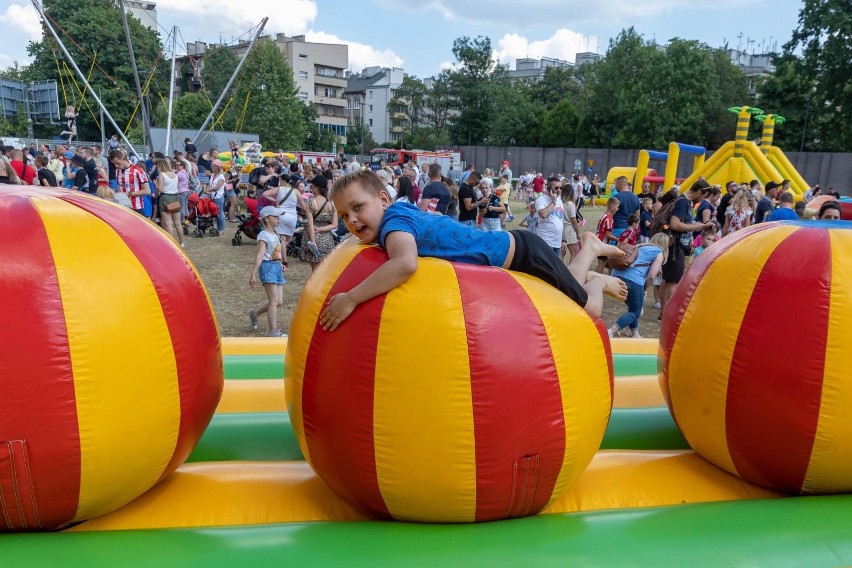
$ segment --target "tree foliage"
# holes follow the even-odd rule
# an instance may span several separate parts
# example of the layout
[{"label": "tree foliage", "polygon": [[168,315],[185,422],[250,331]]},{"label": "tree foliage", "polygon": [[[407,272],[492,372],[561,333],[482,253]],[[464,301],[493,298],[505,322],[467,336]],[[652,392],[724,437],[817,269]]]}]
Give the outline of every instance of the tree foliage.
[{"label": "tree foliage", "polygon": [[304,117],[304,105],[297,97],[297,91],[292,71],[275,43],[270,38],[261,38],[256,43],[241,71],[242,77],[234,97],[238,115],[237,128],[242,131],[258,133],[263,147],[298,149],[308,134]]},{"label": "tree foliage", "polygon": [[[121,128],[126,128],[138,101],[119,9],[115,3],[101,0],[44,0],[43,5],[70,54],[84,73],[91,71],[90,82]],[[85,87],[73,71],[50,33],[44,28],[42,40],[28,44],[28,52],[34,58],[24,74],[28,81],[55,80],[64,86],[64,94],[60,86],[60,106],[71,104],[77,106],[80,114],[77,122],[79,138],[83,140],[100,140],[100,133],[92,115],[99,116],[96,104],[88,94],[81,94],[74,82],[85,93]],[[128,14],[130,32],[141,80],[145,81],[147,72],[154,71],[148,92],[149,100],[155,101],[168,96],[169,74],[168,61],[163,57],[159,35],[145,27],[132,15]],[[55,135],[56,126],[47,129]],[[135,120],[140,119],[140,113],[136,111]]]},{"label": "tree foliage", "polygon": [[318,118],[318,114],[316,106],[312,103],[307,105],[299,102],[302,121],[301,125],[304,133],[304,138],[301,144],[296,146],[280,146],[283,148],[298,148],[308,151],[322,151],[327,152],[331,151],[338,138],[332,131],[321,128],[317,122]]},{"label": "tree foliage", "polygon": [[[202,79],[203,88],[209,98],[214,101],[220,96],[232,74],[233,74],[239,63],[239,58],[233,49],[225,47],[219,47],[211,49],[203,56]],[[241,74],[243,78],[247,77],[241,70]]]},{"label": "tree foliage", "polygon": [[794,31],[791,39],[784,47],[785,55],[789,57],[800,51],[802,56],[793,62],[793,69],[787,68],[785,72],[794,74],[806,102],[805,112],[809,115],[809,127],[804,131],[804,119],[802,125],[807,146],[830,151],[850,151],[852,147],[852,57],[852,4],[847,0],[804,0],[799,16],[798,26]]},{"label": "tree foliage", "polygon": [[496,64],[492,56],[491,42],[489,38],[481,36],[472,39],[464,35],[454,41],[452,51],[457,63],[456,67],[449,75],[450,81],[455,99],[456,113],[451,120],[451,136],[453,140],[471,144],[480,144],[488,141],[489,135],[489,122],[494,117],[495,105],[493,86],[506,78],[505,70]]},{"label": "tree foliage", "polygon": [[182,129],[196,129],[200,127],[202,122],[209,112],[211,107],[207,99],[202,95],[198,93],[185,93],[173,103],[172,124],[173,128]]},{"label": "tree foliage", "polygon": [[377,146],[377,145],[367,125],[360,123],[356,123],[349,126],[347,130],[347,141],[345,147],[346,154],[364,154],[368,153]]}]

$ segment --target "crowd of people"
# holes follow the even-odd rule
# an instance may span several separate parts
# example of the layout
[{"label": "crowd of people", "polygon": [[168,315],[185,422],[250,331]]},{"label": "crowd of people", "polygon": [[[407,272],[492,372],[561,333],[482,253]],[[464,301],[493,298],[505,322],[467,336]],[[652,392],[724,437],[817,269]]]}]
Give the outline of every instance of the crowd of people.
[{"label": "crowd of people", "polygon": [[[199,153],[189,138],[182,149],[167,157],[154,151],[144,160],[128,154],[114,137],[109,140],[107,156],[99,145],[14,148],[0,144],[0,183],[36,185],[86,192],[119,204],[160,223],[182,247],[190,194],[208,196],[217,207],[216,230],[223,233],[228,223],[238,223],[239,193],[258,200],[261,230],[250,285],[255,287],[258,277],[266,289],[268,301],[248,312],[251,327],[257,329],[259,315],[267,315],[269,335],[282,335],[276,312],[282,302],[286,251],[300,230],[302,254],[314,270],[348,231],[364,241],[363,227],[354,228],[330,193],[343,177],[359,173],[362,185],[381,187],[389,205],[403,204],[428,215],[444,217],[477,233],[507,233],[507,224],[513,220],[510,197],[527,204],[527,213],[519,225],[538,239],[531,245],[512,232],[515,244],[536,247],[540,240],[553,256],[543,261],[552,284],[566,288],[564,275],[553,263],[569,268],[588,260],[589,236],[606,247],[618,247],[629,261],[613,259],[613,249],[602,248],[591,276],[582,271],[573,288],[583,288],[594,275],[616,278],[620,286],[605,281],[609,294],[626,301],[627,311],[610,327],[609,334],[639,337],[639,319],[644,310],[646,291],[653,290],[654,307],[662,312],[691,261],[716,241],[757,223],[799,218],[840,219],[841,210],[832,187],[825,194],[817,184],[795,205],[789,180],[769,183],[728,181],[724,189],[701,180],[684,190],[643,183],[637,194],[626,177],[616,178],[608,191],[597,176],[576,175],[566,176],[527,171],[514,180],[509,161],[503,161],[497,171],[486,169],[481,173],[470,163],[459,175],[451,169],[446,176],[439,164],[380,164],[377,169],[344,157],[312,163],[293,162],[282,152],[262,163],[248,185],[241,183],[235,142],[228,145],[234,159],[223,162],[216,147]],[[605,209],[594,231],[583,231],[582,207],[595,207],[595,199],[608,196]],[[574,300],[583,295],[574,290]]]}]

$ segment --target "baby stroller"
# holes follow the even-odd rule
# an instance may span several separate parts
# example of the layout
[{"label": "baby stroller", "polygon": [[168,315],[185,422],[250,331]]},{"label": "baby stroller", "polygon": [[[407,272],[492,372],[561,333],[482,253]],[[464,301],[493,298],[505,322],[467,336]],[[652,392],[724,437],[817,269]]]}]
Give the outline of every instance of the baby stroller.
[{"label": "baby stroller", "polygon": [[[286,256],[297,257],[303,262],[307,260],[307,256],[305,251],[302,247],[302,241],[307,225],[306,218],[301,215],[297,216],[297,224],[293,235],[286,247]],[[301,213],[301,207],[297,210]]]},{"label": "baby stroller", "polygon": [[261,225],[258,211],[259,207],[258,200],[247,197],[243,199],[249,215],[242,214],[238,215],[239,223],[235,235],[232,239],[232,246],[241,246],[242,242],[242,235],[245,235],[247,238],[255,240],[261,230]]},{"label": "baby stroller", "polygon": [[216,227],[218,208],[211,198],[205,196],[201,196],[196,193],[192,193],[188,199],[189,214],[185,222],[195,224],[196,228],[193,232],[193,236],[197,238],[202,238],[205,232],[211,236],[218,236],[219,232]]}]

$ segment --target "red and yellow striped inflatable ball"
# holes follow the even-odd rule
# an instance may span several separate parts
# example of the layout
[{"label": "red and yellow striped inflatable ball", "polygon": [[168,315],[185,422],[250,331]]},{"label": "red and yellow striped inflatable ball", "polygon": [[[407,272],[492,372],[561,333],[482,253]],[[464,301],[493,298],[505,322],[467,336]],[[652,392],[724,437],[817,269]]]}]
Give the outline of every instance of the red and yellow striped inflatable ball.
[{"label": "red and yellow striped inflatable ball", "polygon": [[696,259],[666,309],[661,332],[661,385],[677,424],[692,447],[708,461],[748,481],[771,489],[796,493],[831,493],[852,491],[852,383],[849,370],[848,326],[852,317],[852,223],[807,221],[758,225],[721,240]]},{"label": "red and yellow striped inflatable ball", "polygon": [[287,400],[293,427],[307,460],[326,484],[341,498],[377,518],[424,522],[473,522],[532,515],[548,506],[582,473],[599,447],[610,414],[612,397],[611,356],[605,330],[560,292],[537,279],[505,270],[421,258],[415,275],[404,284],[361,305],[332,333],[318,326],[319,314],[331,296],[351,289],[388,259],[382,248],[360,246],[351,239],[332,253],[310,280],[302,294],[293,317],[287,349]]},{"label": "red and yellow striped inflatable ball", "polygon": [[223,376],[218,330],[206,291],[192,265],[164,232],[130,210],[80,193],[57,190],[0,186],[0,224],[4,229],[0,253],[0,417],[0,531],[52,529],[105,514],[135,499],[182,463],[207,426],[221,393]]}]

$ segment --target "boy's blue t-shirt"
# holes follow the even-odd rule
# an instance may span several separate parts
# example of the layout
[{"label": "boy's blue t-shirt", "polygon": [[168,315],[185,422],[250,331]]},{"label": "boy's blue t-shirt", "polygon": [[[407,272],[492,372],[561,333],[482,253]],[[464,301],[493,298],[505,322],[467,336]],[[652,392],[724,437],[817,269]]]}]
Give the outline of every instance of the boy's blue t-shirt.
[{"label": "boy's blue t-shirt", "polygon": [[507,257],[510,243],[508,232],[502,231],[485,232],[462,224],[444,215],[423,212],[417,207],[409,203],[397,202],[387,207],[379,229],[379,244],[384,247],[387,234],[396,231],[402,231],[414,235],[419,256],[440,258],[448,261],[502,267]]},{"label": "boy's blue t-shirt", "polygon": [[770,221],[795,220],[800,220],[794,209],[781,207],[772,211],[769,216],[767,220]]}]

